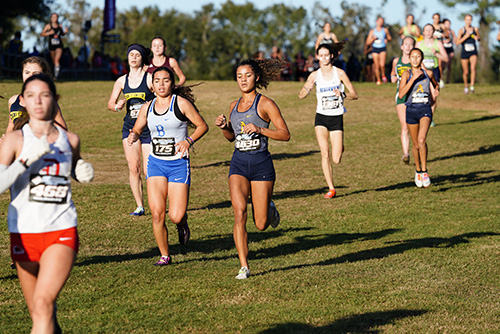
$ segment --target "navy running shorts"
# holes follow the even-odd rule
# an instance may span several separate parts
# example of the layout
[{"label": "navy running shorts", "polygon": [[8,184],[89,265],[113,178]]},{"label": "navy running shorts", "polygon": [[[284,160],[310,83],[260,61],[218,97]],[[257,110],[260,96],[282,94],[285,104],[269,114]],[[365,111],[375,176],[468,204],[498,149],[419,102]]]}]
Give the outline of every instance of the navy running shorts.
[{"label": "navy running shorts", "polygon": [[430,105],[424,105],[422,106],[417,106],[419,107],[411,106],[407,106],[406,111],[406,123],[409,124],[419,124],[419,120],[424,117],[428,117],[432,120],[432,110]]},{"label": "navy running shorts", "polygon": [[230,176],[234,174],[243,176],[250,181],[275,181],[276,177],[275,171],[271,155],[269,151],[265,151],[252,154],[242,152],[235,150],[232,157],[230,166],[229,175]]},{"label": "navy running shorts", "polygon": [[378,54],[384,52],[388,51],[386,50],[388,49],[384,46],[385,47],[373,47],[372,49],[372,53],[376,53]]}]

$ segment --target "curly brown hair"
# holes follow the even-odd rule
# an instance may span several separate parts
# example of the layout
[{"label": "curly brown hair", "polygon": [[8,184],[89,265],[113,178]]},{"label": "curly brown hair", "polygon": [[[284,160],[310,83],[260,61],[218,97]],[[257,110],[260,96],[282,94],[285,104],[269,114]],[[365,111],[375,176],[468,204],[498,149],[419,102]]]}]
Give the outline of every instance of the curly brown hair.
[{"label": "curly brown hair", "polygon": [[286,62],[282,60],[276,59],[245,59],[240,62],[236,68],[236,72],[239,67],[244,66],[250,66],[254,72],[256,77],[258,78],[256,82],[256,88],[261,89],[267,89],[268,86],[286,66]]}]

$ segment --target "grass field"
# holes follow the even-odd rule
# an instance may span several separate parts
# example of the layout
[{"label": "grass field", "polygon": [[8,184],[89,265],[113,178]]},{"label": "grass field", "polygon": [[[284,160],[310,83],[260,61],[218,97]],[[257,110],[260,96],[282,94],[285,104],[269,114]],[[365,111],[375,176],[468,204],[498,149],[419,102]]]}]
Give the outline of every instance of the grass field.
[{"label": "grass field", "polygon": [[[291,131],[291,142],[271,142],[270,147],[277,172],[274,200],[282,216],[279,228],[259,232],[248,219],[251,277],[244,281],[235,280],[239,265],[232,237],[233,220],[226,177],[233,147],[213,124],[216,114],[223,112],[227,115],[229,103],[240,95],[235,82],[209,82],[195,88],[199,108],[211,127],[209,133],[196,145],[196,153],[192,158],[193,174],[189,209],[191,240],[186,246],[179,246],[175,228],[168,222],[174,264],[160,269],[153,266],[159,255],[152,233],[150,215],[131,219],[129,214],[135,207],[128,184],[128,173],[120,139],[122,114],[106,111],[106,105],[113,82],[74,82],[57,84],[62,97],[60,104],[69,127],[82,138],[82,155],[94,165],[97,177],[90,185],[73,184],[73,197],[79,213],[80,252],[69,280],[58,299],[58,319],[65,333],[500,333],[500,86],[477,86],[475,95],[463,95],[461,85],[449,85],[443,89],[435,119],[437,126],[431,129],[428,138],[431,188],[417,189],[413,182],[414,168],[400,162],[399,122],[395,113],[393,85],[355,84],[360,97],[358,101],[348,101],[345,119],[346,151],[341,165],[333,167],[338,195],[333,201],[322,198],[327,189],[321,170],[319,152],[314,133],[313,124],[316,101],[314,95],[302,101],[297,98],[301,83],[272,83],[266,94],[278,103]],[[10,267],[6,221],[9,194],[0,195],[0,215],[4,225],[0,232],[0,333],[28,333],[31,323],[15,272]],[[20,91],[20,83],[0,83],[0,95],[9,96]],[[7,102],[1,101],[2,118],[7,122]]]}]

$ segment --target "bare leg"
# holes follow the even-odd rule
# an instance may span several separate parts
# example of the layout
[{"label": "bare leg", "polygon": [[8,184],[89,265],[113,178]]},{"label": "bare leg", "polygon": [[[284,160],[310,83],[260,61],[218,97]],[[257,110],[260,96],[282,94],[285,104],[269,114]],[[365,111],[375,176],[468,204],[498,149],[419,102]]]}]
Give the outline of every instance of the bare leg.
[{"label": "bare leg", "polygon": [[406,121],[406,106],[403,104],[399,104],[397,105],[396,106],[397,114],[400,122],[401,130],[401,142],[404,155],[408,155],[409,151],[409,133]]},{"label": "bare leg", "polygon": [[255,181],[251,183],[252,205],[252,209],[255,226],[261,231],[266,230],[269,226],[271,222],[269,218],[269,205],[270,203],[274,185],[274,181]]},{"label": "bare leg", "polygon": [[247,214],[247,203],[250,192],[250,183],[248,179],[240,175],[233,174],[229,178],[229,186],[231,201],[234,213],[234,223],[233,236],[237,251],[241,267],[245,266],[249,268],[247,259],[248,257],[248,237],[246,228]]},{"label": "bare leg", "polygon": [[168,232],[165,224],[166,204],[168,189],[168,182],[166,178],[159,176],[147,178],[148,203],[151,211],[153,232],[156,241],[160,251],[161,255],[169,255],[168,238]]},{"label": "bare leg", "polygon": [[126,159],[128,163],[129,171],[129,180],[131,189],[137,206],[143,207],[143,194],[141,172],[141,145],[140,140],[129,146],[126,139],[123,140],[123,145]]},{"label": "bare leg", "polygon": [[317,140],[320,148],[321,154],[321,162],[323,173],[329,189],[334,189],[333,178],[333,174],[331,162],[331,155],[329,145],[329,133],[328,129],[322,126],[316,126],[315,129]]}]

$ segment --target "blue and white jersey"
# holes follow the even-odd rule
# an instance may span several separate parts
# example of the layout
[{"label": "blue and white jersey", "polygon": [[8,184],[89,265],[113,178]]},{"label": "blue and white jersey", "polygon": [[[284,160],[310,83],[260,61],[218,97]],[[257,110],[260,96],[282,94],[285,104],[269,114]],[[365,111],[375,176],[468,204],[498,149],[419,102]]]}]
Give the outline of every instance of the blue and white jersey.
[{"label": "blue and white jersey", "polygon": [[176,149],[175,144],[187,139],[188,133],[188,129],[187,131],[189,121],[185,115],[180,110],[177,103],[177,95],[173,94],[171,99],[170,106],[164,114],[158,114],[155,109],[156,97],[151,103],[148,109],[147,118],[147,122],[151,137],[151,155],[162,160],[176,160],[185,157],[179,153],[175,153]]},{"label": "blue and white jersey", "polygon": [[[51,151],[35,162],[22,174],[18,178],[10,188],[11,196],[11,201],[8,212],[8,227],[10,233],[42,233],[63,230],[77,226],[77,214],[71,197],[70,176],[72,168],[72,149],[64,130],[57,126],[59,133],[57,140],[50,145]],[[33,143],[37,139],[33,133],[28,123],[22,127],[23,137],[23,145],[22,152],[26,151]]]},{"label": "blue and white jersey", "polygon": [[381,48],[386,47],[386,41],[385,43],[386,38],[386,34],[385,29],[383,26],[379,32],[376,27],[374,28],[373,29],[373,33],[374,35],[377,39],[373,42],[372,46],[375,48]]},{"label": "blue and white jersey", "polygon": [[316,87],[317,107],[316,112],[323,115],[328,116],[336,116],[341,115],[345,113],[345,108],[343,104],[343,97],[335,94],[334,90],[338,90],[344,93],[344,86],[340,80],[337,69],[334,65],[333,67],[333,74],[331,80],[325,80],[320,69],[317,70],[316,83],[315,81]]}]

